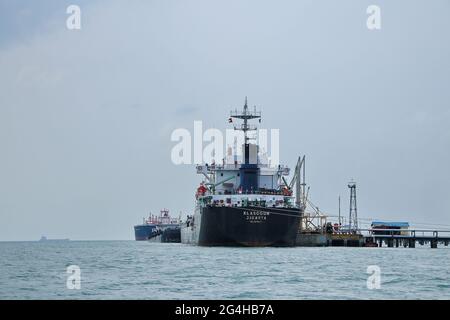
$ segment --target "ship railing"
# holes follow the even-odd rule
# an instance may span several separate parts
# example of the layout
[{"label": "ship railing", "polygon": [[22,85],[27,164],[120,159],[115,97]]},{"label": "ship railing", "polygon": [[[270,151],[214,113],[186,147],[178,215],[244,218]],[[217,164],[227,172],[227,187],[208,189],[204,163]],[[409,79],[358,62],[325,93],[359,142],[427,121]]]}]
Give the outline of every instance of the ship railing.
[{"label": "ship railing", "polygon": [[248,109],[246,114],[243,114],[241,110],[234,110],[230,111],[230,116],[235,117],[244,116],[261,117],[262,114],[261,111],[256,110],[252,110]]},{"label": "ship railing", "polygon": [[293,200],[273,199],[267,199],[263,198],[255,199],[242,198],[238,200],[230,198],[214,198],[211,196],[207,197],[204,197],[200,199],[202,205],[206,205],[216,207],[243,207],[252,206],[282,208],[291,208],[295,207]]},{"label": "ship railing", "polygon": [[[239,169],[242,163],[237,162],[239,163],[235,163],[215,164],[217,163],[209,164],[197,164],[196,167],[197,173],[212,173],[218,170],[228,170]],[[286,165],[273,165],[266,163],[260,163],[259,161],[258,165],[261,167],[276,170],[284,175],[288,175],[290,171],[290,168]]]},{"label": "ship railing", "polygon": [[291,195],[286,195],[281,191],[270,190],[264,191],[244,191],[240,192],[235,190],[232,191],[224,191],[223,193],[213,192],[207,192],[206,191],[205,196],[224,195],[273,195],[280,195],[288,197],[294,197]]}]

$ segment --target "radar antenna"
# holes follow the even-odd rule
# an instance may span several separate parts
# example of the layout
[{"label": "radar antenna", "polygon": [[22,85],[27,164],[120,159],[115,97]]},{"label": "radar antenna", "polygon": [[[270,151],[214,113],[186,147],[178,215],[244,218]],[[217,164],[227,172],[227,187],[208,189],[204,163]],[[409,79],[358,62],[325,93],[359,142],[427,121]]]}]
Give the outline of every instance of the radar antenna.
[{"label": "radar antenna", "polygon": [[232,122],[232,118],[240,119],[244,121],[243,122],[240,126],[234,126],[235,131],[236,130],[240,130],[244,132],[245,142],[246,145],[250,139],[248,136],[247,132],[249,131],[253,131],[257,130],[257,127],[253,125],[248,124],[248,120],[255,119],[260,119],[261,117],[261,113],[260,111],[256,111],[256,106],[254,107],[254,111],[249,111],[248,107],[247,98],[246,96],[245,98],[245,102],[243,110],[238,112],[237,110],[231,112],[230,115],[230,122]]}]

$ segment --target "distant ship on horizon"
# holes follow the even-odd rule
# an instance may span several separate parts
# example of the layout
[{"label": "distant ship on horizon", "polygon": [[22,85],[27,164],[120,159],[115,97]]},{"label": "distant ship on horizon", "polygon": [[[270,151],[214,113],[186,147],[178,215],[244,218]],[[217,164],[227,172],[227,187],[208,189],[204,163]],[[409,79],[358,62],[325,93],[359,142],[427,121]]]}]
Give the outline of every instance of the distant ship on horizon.
[{"label": "distant ship on horizon", "polygon": [[65,239],[50,239],[45,236],[41,236],[41,238],[37,241],[41,242],[54,241],[69,241],[71,240],[67,238]]}]

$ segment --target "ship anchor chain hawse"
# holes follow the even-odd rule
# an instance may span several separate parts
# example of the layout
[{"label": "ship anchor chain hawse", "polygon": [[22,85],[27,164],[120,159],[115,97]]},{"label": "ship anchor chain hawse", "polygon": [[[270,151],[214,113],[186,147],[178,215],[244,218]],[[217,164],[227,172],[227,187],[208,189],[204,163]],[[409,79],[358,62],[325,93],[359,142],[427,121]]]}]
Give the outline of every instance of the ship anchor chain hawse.
[{"label": "ship anchor chain hawse", "polygon": [[[187,219],[181,226],[181,243],[205,246],[248,246],[252,247],[269,246],[295,246],[301,219],[306,208],[304,174],[304,157],[298,161],[291,183],[287,183],[285,177],[289,175],[290,169],[286,166],[281,165],[271,166],[265,155],[260,154],[258,144],[248,135],[249,131],[258,130],[256,126],[249,124],[250,120],[261,120],[261,111],[249,110],[246,97],[243,110],[230,112],[230,123],[235,119],[242,122],[239,126],[234,126],[234,130],[241,130],[244,134],[244,142],[242,146],[242,158],[238,159],[236,152],[228,152],[222,164],[196,165],[197,173],[203,175],[205,179],[197,189],[194,214]],[[295,184],[295,196],[292,190]]]}]

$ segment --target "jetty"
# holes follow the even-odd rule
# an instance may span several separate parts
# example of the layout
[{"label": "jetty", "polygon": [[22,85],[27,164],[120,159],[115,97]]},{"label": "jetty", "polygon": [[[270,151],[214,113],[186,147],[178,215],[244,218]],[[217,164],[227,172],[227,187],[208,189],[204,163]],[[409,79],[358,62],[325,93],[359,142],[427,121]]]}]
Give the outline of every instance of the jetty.
[{"label": "jetty", "polygon": [[422,246],[428,245],[432,248],[438,248],[438,245],[448,246],[450,242],[450,230],[440,230],[412,229],[399,231],[395,229],[377,229],[369,228],[367,229],[359,229],[352,233],[342,232],[326,232],[326,230],[320,231],[300,231],[297,236],[296,245],[312,247],[316,246],[321,247],[329,246],[350,247],[386,247],[395,248],[393,247],[415,248],[417,243]]}]

